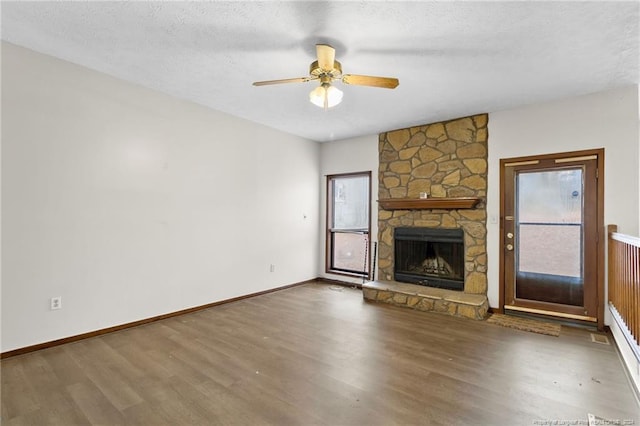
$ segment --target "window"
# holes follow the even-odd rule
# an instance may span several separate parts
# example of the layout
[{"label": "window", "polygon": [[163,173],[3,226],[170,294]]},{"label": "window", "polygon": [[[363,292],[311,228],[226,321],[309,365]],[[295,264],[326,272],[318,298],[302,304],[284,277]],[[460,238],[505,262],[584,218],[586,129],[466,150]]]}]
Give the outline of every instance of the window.
[{"label": "window", "polygon": [[370,257],[370,212],[371,172],[362,172],[350,174],[332,175],[327,177],[327,236],[326,271],[332,273],[348,275],[369,277],[370,273],[369,261]]}]

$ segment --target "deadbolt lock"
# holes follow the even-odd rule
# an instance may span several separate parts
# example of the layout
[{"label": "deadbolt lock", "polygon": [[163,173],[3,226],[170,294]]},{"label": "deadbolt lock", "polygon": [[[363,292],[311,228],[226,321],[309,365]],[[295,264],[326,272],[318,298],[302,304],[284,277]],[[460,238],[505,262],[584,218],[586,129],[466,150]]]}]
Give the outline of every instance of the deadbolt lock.
[{"label": "deadbolt lock", "polygon": [[509,232],[507,234],[507,238],[509,239],[513,239],[514,236],[513,233]]}]

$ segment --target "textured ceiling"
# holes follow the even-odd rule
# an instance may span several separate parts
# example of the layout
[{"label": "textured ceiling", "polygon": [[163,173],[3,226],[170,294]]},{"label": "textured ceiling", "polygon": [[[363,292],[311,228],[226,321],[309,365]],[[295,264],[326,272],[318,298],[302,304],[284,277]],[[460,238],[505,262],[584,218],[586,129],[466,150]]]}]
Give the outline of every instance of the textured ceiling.
[{"label": "textured ceiling", "polygon": [[[313,140],[322,141],[335,140],[550,100],[639,83],[639,2],[207,2],[1,2],[2,39],[56,57],[240,117]],[[394,90],[337,84],[344,93],[343,103],[327,111],[308,103],[308,93],[317,85],[313,82],[257,87],[250,85],[254,81],[307,76],[309,64],[315,59],[315,43],[328,43],[334,46],[345,73],[398,77],[401,85]]]}]

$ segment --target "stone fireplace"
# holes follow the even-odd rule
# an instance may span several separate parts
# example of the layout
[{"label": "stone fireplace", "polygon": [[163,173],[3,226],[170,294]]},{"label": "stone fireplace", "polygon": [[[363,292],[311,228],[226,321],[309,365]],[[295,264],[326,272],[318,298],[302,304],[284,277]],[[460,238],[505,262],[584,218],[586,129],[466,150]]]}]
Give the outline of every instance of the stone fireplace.
[{"label": "stone fireplace", "polygon": [[[478,319],[485,317],[488,307],[487,294],[486,213],[485,201],[487,190],[487,113],[448,121],[386,132],[379,135],[379,166],[378,263],[377,280],[363,287],[365,299],[406,306],[416,309],[437,311]],[[425,228],[441,232],[441,239],[452,239],[454,234],[462,242],[447,248],[435,241],[430,244],[413,243],[403,248],[408,233],[422,233]],[[471,198],[480,201],[461,207],[456,201]],[[408,249],[410,260],[397,259]],[[454,275],[445,279],[444,274],[450,272]],[[383,199],[397,203],[382,203]]]}]

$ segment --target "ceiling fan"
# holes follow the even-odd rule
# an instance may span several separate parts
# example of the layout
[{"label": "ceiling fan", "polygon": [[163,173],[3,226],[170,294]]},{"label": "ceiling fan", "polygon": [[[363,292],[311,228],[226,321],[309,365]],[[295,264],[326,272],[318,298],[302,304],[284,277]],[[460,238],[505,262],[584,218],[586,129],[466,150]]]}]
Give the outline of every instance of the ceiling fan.
[{"label": "ceiling fan", "polygon": [[285,79],[253,82],[254,86],[272,85],[275,84],[304,82],[319,80],[321,84],[309,94],[311,103],[325,109],[335,106],[341,102],[343,93],[331,84],[335,80],[339,80],[346,84],[376,87],[392,89],[398,86],[399,82],[397,78],[382,77],[348,74],[342,74],[342,68],[340,63],[335,58],[335,49],[329,45],[325,44],[316,44],[317,60],[311,63],[310,67],[309,76],[305,77]]}]

